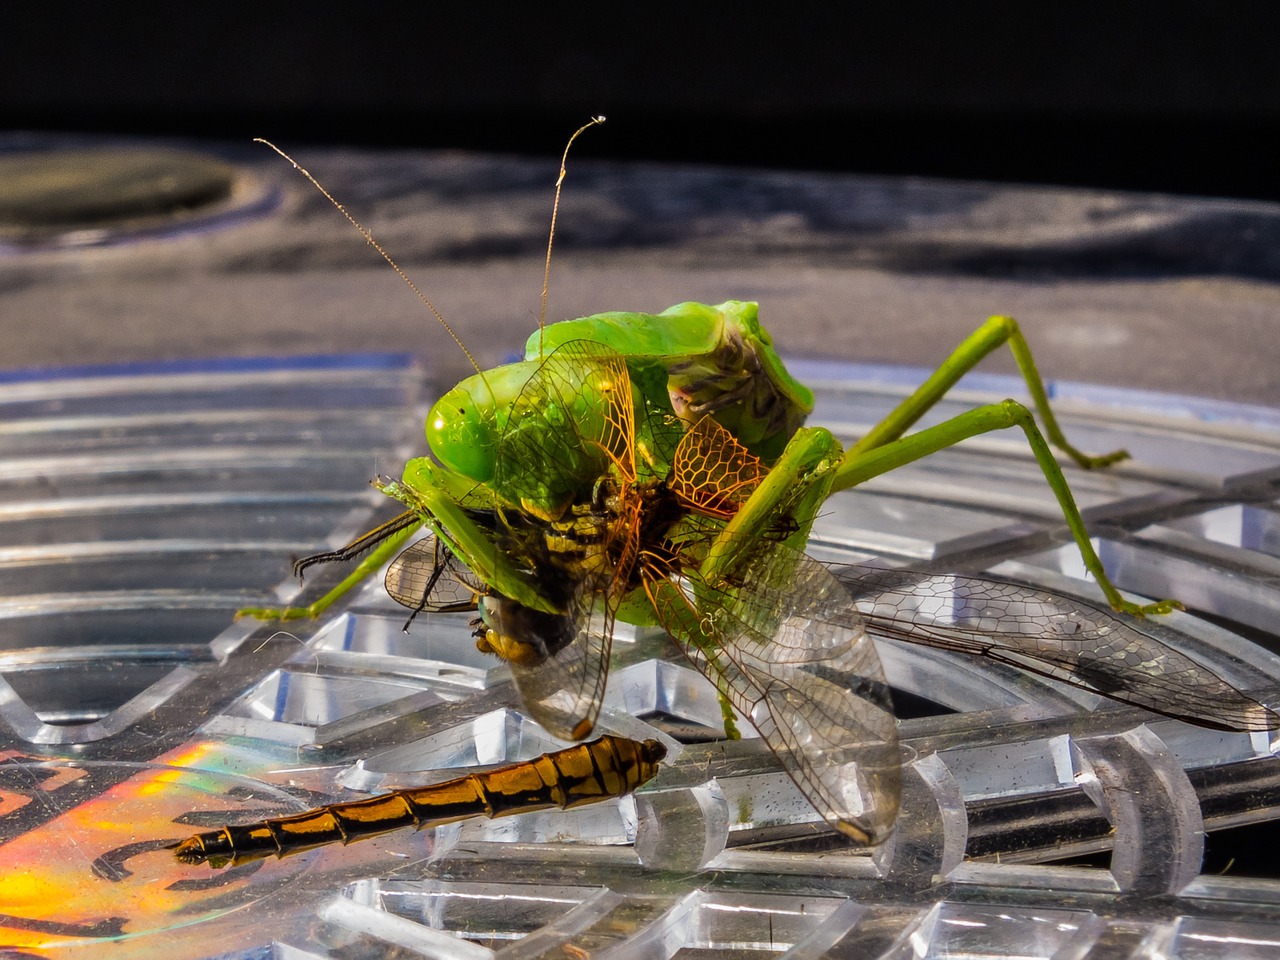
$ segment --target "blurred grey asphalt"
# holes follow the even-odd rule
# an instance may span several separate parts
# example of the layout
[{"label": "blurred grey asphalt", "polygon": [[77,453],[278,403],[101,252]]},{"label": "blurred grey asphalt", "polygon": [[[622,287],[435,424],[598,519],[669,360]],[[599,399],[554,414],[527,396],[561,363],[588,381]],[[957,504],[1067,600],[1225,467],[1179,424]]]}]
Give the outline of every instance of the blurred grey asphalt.
[{"label": "blurred grey asphalt", "polygon": [[[1280,205],[987,184],[598,162],[584,148],[570,163],[552,267],[549,320],[619,309],[657,311],[682,300],[754,299],[782,351],[792,355],[933,366],[989,313],[1008,313],[1020,319],[1045,376],[1280,406]],[[414,296],[323,198],[277,156],[253,144],[185,146],[198,154],[159,152],[155,143],[12,134],[0,140],[0,369],[167,358],[344,351],[412,351],[445,376],[466,371],[464,358]],[[536,323],[556,161],[487,155],[309,149],[297,156],[374,234],[421,286],[484,365],[516,352]],[[991,358],[986,370],[1013,371],[1008,354]]]}]

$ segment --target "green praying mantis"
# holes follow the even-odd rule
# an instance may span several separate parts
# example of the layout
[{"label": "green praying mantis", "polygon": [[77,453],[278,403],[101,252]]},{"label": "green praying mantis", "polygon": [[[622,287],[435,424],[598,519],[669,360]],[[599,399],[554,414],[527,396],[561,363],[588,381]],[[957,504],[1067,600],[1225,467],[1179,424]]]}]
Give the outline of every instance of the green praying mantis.
[{"label": "green praying mantis", "polygon": [[[1140,619],[1180,607],[1173,599],[1143,605],[1124,598],[1107,577],[1050,444],[1086,470],[1123,460],[1124,451],[1089,457],[1066,442],[1027,344],[1011,317],[990,318],[883,421],[846,449],[825,429],[801,426],[813,403],[812,393],[788,374],[759,318],[756,303],[730,301],[716,306],[685,302],[657,314],[610,313],[542,326],[529,339],[523,361],[477,372],[444,395],[427,414],[426,431],[434,456],[410,460],[400,480],[379,484],[406,512],[338,550],[302,559],[294,567],[299,574],[315,563],[361,558],[350,576],[307,607],[241,611],[259,618],[317,617],[344,592],[389,561],[385,584],[393,598],[415,611],[478,609],[477,645],[508,661],[526,710],[555,736],[581,741],[595,726],[606,682],[614,623],[660,624],[717,689],[730,736],[738,713],[754,725],[804,794],[833,827],[862,844],[882,842],[896,820],[900,759],[887,683],[868,631],[1006,662],[1160,713],[1223,729],[1256,730],[1280,727],[1280,716],[1142,631]],[[811,526],[825,498],[977,435],[1012,427],[1022,429],[1083,559],[1115,612],[992,580],[964,580],[971,616],[917,628],[905,612],[914,593],[952,590],[948,579],[877,570],[834,573],[802,552]],[[1044,430],[1027,407],[1013,400],[985,405],[914,433],[907,432],[965,373],[1001,345],[1012,350]],[[404,548],[424,525],[431,535]]]}]

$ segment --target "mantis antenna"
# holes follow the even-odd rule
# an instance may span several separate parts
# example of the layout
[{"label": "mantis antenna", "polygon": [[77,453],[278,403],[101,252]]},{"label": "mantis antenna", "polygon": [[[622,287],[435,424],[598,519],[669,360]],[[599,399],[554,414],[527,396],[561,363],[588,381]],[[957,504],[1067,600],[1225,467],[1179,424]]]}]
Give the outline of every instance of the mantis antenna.
[{"label": "mantis antenna", "polygon": [[[462,351],[477,372],[482,376],[484,372],[472,354],[440,312],[407,274],[376,240],[373,236],[316,178],[289,155],[271,142],[262,138],[254,138],[254,142],[263,144],[287,161],[297,170],[348,220],[395,271],[431,312]],[[546,293],[544,280],[544,311]],[[564,175],[562,159],[561,180]],[[557,204],[559,189],[557,185]]]},{"label": "mantis antenna", "polygon": [[603,124],[606,120],[606,116],[598,115],[576,130],[569,139],[563,152],[559,175],[556,184],[544,271],[544,280],[541,297],[541,306],[539,320],[539,354],[542,349],[542,334],[546,321],[549,286],[549,277],[551,257],[563,181],[567,174],[566,166],[568,153],[574,142],[581,134],[593,126]]}]

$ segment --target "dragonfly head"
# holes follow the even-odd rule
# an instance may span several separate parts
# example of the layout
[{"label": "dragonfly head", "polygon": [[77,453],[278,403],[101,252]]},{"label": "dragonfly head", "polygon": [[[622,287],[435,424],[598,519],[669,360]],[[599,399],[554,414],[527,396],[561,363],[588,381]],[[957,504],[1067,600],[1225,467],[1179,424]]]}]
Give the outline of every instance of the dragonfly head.
[{"label": "dragonfly head", "polygon": [[481,598],[478,605],[480,619],[473,625],[477,648],[482,652],[494,654],[504,660],[524,666],[532,666],[542,663],[571,643],[577,634],[577,625],[571,616],[561,613],[547,613],[532,609],[499,594],[490,594]]}]

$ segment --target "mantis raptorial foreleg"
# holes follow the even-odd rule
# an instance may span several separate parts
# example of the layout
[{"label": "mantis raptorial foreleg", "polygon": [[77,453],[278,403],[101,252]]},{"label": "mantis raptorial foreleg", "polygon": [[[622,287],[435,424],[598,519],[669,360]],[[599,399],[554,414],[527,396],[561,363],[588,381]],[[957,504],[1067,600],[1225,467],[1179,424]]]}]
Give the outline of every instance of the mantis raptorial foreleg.
[{"label": "mantis raptorial foreleg", "polygon": [[794,436],[775,465],[717,536],[700,567],[700,576],[709,583],[717,583],[737,567],[744,553],[750,551],[758,538],[776,527],[780,520],[791,520],[797,524],[786,543],[794,549],[803,553],[811,520],[830,491],[834,467],[840,456],[840,446],[830,432],[822,428],[802,428]]}]

